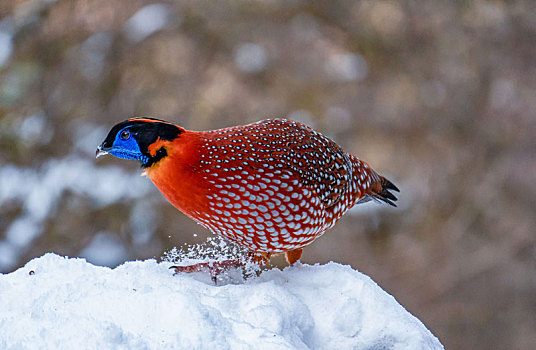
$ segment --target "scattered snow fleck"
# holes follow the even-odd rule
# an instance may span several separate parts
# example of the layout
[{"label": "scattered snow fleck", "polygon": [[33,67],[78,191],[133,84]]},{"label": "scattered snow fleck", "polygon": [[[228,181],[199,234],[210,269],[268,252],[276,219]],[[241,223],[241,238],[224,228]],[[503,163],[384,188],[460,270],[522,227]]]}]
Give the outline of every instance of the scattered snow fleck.
[{"label": "scattered snow fleck", "polygon": [[[238,260],[246,264],[243,273],[237,268],[226,271],[217,276],[217,284],[240,283],[244,281],[244,277],[250,277],[256,274],[260,271],[259,265],[252,262],[248,255],[248,250],[226,239],[222,236],[209,236],[204,243],[189,245],[185,245],[185,249],[175,247],[164,253],[162,257],[163,260],[178,266],[185,266],[200,263],[230,260]],[[194,275],[202,281],[207,281],[208,276],[198,275]]]},{"label": "scattered snow fleck", "polygon": [[168,263],[158,263],[154,260],[128,262],[114,269],[94,266],[81,259],[68,259],[52,254],[47,254],[29,262],[26,266],[12,273],[0,276],[0,348],[30,348],[49,349],[60,348],[199,349],[238,349],[251,348],[274,349],[443,349],[442,345],[420,322],[366,276],[346,266],[334,263],[313,266],[303,265],[267,271],[240,284],[215,285],[197,280],[190,274],[173,275]]},{"label": "scattered snow fleck", "polygon": [[241,259],[246,257],[247,249],[241,247],[235,244],[221,236],[215,235],[207,238],[205,242],[200,244],[186,245],[186,249],[178,248],[175,247],[163,254],[163,260],[171,263],[184,265],[187,264],[207,261],[208,259],[215,260]]}]

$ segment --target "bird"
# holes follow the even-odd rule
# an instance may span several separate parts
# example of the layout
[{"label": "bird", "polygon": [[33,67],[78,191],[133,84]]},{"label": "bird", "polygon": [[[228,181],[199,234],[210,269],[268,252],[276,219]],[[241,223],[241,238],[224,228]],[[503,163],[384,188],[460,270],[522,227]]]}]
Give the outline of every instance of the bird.
[{"label": "bird", "polygon": [[[262,120],[254,123],[206,131],[193,131],[164,120],[146,117],[132,117],[113,126],[104,140],[97,149],[96,157],[107,154],[124,159],[134,159],[140,162],[143,172],[174,207],[207,229],[247,249],[256,262],[265,263],[274,255],[284,253],[288,264],[293,265],[301,258],[303,248],[332,228],[342,215],[356,204],[374,200],[394,206],[397,199],[392,191],[400,192],[393,183],[373,170],[367,163],[345,151],[328,137],[299,122],[280,118]],[[205,262],[187,267],[173,267],[178,271],[198,271],[208,267]],[[216,271],[224,270],[226,262],[219,265],[209,265]]]}]

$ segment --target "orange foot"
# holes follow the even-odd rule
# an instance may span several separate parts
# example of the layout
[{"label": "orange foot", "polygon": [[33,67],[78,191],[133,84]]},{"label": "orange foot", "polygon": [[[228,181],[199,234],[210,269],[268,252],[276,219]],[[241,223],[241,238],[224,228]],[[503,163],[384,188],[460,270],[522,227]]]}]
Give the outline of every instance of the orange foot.
[{"label": "orange foot", "polygon": [[286,261],[287,261],[289,265],[292,265],[299,260],[302,254],[302,249],[294,249],[296,250],[287,251],[285,254]]}]

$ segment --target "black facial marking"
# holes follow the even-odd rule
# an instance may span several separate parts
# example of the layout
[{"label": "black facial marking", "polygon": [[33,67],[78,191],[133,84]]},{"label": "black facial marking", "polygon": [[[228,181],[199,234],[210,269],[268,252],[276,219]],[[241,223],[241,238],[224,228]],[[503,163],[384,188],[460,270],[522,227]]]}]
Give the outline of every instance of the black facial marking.
[{"label": "black facial marking", "polygon": [[120,137],[125,140],[130,137],[134,137],[138,144],[142,153],[148,157],[148,161],[142,164],[143,168],[149,167],[168,155],[164,147],[157,151],[155,156],[151,156],[148,150],[150,145],[159,139],[167,141],[174,141],[185,129],[167,122],[151,118],[143,118],[137,119],[133,118],[116,124],[110,131],[101,146],[104,149],[112,147],[118,133],[126,127],[129,128],[121,132]]},{"label": "black facial marking", "polygon": [[142,168],[146,168],[150,167],[162,159],[167,156],[167,152],[165,148],[161,147],[156,153],[155,156],[149,157],[148,161],[144,163],[141,164]]}]

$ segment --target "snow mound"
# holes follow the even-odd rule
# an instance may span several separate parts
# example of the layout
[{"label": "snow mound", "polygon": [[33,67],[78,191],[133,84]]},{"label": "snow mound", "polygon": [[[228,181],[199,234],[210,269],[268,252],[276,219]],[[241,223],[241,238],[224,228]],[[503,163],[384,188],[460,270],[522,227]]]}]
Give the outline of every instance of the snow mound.
[{"label": "snow mound", "polygon": [[10,274],[0,275],[0,349],[11,349],[251,349],[444,349],[437,338],[416,318],[407,311],[368,277],[346,266],[335,263],[314,266],[304,265],[266,271],[239,284],[215,285],[201,273],[173,275],[168,263],[159,263],[155,260],[128,262],[114,269],[91,265],[83,259],[71,259],[52,254],[47,254],[29,262],[26,266]]}]

